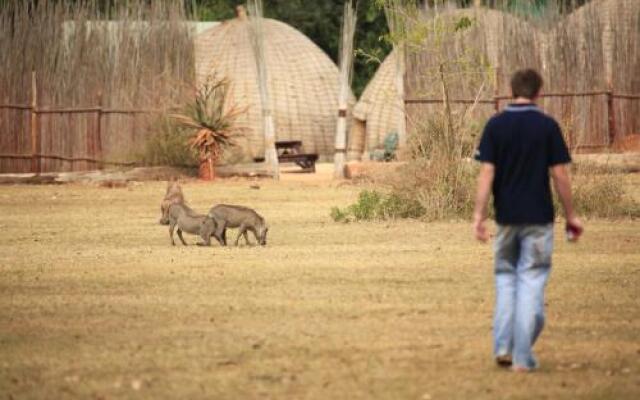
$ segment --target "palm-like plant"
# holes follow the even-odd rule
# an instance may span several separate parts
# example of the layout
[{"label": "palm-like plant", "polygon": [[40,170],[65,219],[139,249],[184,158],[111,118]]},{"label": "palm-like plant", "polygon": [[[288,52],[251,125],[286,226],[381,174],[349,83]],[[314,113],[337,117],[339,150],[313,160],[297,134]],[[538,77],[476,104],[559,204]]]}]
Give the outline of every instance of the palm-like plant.
[{"label": "palm-like plant", "polygon": [[[219,159],[226,148],[236,145],[235,138],[242,135],[245,129],[236,125],[237,118],[246,111],[246,108],[241,108],[234,104],[226,104],[229,91],[229,81],[211,76],[203,85],[196,90],[194,101],[188,104],[181,113],[170,115],[179,125],[194,132],[188,140],[191,147],[198,150],[201,167],[201,177],[212,180],[214,171],[213,165]],[[208,172],[203,174],[203,164]]]}]

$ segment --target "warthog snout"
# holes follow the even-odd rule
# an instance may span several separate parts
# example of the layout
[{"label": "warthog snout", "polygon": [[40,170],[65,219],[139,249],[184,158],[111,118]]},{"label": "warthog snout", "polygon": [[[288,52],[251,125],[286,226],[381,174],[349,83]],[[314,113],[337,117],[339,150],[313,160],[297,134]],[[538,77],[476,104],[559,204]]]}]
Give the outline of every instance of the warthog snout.
[{"label": "warthog snout", "polygon": [[260,238],[260,242],[259,240],[260,245],[265,246],[267,243],[266,236],[267,238],[267,233],[269,229],[268,228],[264,228],[264,229],[261,233]]}]

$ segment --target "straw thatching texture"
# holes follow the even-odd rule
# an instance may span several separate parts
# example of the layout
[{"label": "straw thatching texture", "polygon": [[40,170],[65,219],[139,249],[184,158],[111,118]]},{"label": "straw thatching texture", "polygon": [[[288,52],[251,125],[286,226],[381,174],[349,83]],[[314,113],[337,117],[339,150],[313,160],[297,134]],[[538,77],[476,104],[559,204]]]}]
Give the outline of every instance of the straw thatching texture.
[{"label": "straw thatching texture", "polygon": [[356,158],[365,151],[372,150],[381,146],[386,135],[397,130],[397,120],[403,112],[397,105],[397,92],[394,80],[396,67],[396,52],[392,51],[379,67],[374,76],[367,86],[353,110],[354,123],[351,132],[349,150],[350,158]]},{"label": "straw thatching texture", "polygon": [[[292,27],[273,19],[264,19],[264,32],[265,54],[268,73],[268,86],[275,120],[277,140],[302,140],[304,152],[321,154],[326,159],[333,155],[338,103],[338,69],[328,56],[310,40]],[[262,156],[264,152],[262,109],[257,82],[257,73],[249,36],[249,20],[241,16],[202,33],[196,39],[196,67],[197,81],[201,83],[211,74],[227,78],[231,81],[230,102],[247,107],[247,112],[238,120],[239,124],[249,129],[240,142],[244,158]]]},{"label": "straw thatching texture", "polygon": [[[605,49],[604,29],[606,25],[603,17],[606,13],[605,8],[596,8],[591,5],[582,7],[568,16],[548,32],[541,35],[546,45],[541,49],[543,64],[542,72],[545,79],[545,92],[582,92],[607,89],[607,79],[606,66],[611,60]],[[570,145],[594,145],[607,143],[608,139],[607,110],[604,96],[596,97],[566,98],[546,99],[543,103],[545,109],[556,117],[563,127]]]},{"label": "straw thatching texture", "polygon": [[[619,5],[612,3],[608,17],[610,22],[607,26],[611,27],[606,31],[611,33],[611,53],[612,57],[611,68],[611,77],[613,90],[623,93],[640,93],[640,45],[640,1],[632,0],[625,0],[623,4]],[[640,134],[640,100],[619,100],[617,105],[615,118],[618,131],[622,136],[632,134]]]},{"label": "straw thatching texture", "polygon": [[[397,95],[394,80],[396,66],[395,61],[396,54],[394,50],[383,62],[353,110],[354,122],[351,133],[349,153],[352,159],[369,150],[381,147],[387,134],[397,131],[397,120],[404,111],[398,108],[395,101]],[[532,29],[525,23],[509,15],[493,10],[484,9],[477,11],[465,9],[446,12],[453,18],[467,16],[478,22],[460,41],[452,43],[450,57],[455,58],[457,53],[461,52],[462,43],[468,46],[475,47],[486,56],[487,60],[493,65],[501,64],[500,39],[507,31],[518,29],[532,35]],[[441,97],[431,75],[427,80],[423,74],[409,74],[405,76],[406,82],[407,98],[425,97],[436,98]],[[477,94],[463,81],[453,82],[455,98],[473,97]],[[434,110],[441,105],[409,105],[406,107]],[[481,114],[485,116],[490,115],[491,107],[479,107]],[[425,54],[425,60],[421,62],[414,58],[413,63],[419,62],[421,66],[428,63],[429,54]],[[487,83],[486,97],[492,96],[491,83]],[[525,53],[517,56],[533,66]],[[490,25],[493,29],[483,29]]]},{"label": "straw thatching texture", "polygon": [[30,104],[32,99],[32,72],[36,76],[37,109],[64,109],[68,111],[57,113],[37,113],[36,122],[38,142],[32,144],[30,111],[12,108],[0,108],[0,155],[0,172],[28,172],[32,170],[30,155],[32,151],[49,157],[40,160],[40,171],[74,171],[99,168],[102,164],[77,159],[89,158],[107,162],[133,162],[154,128],[157,114],[124,112],[100,114],[96,111],[69,112],[68,109],[104,108],[114,110],[148,109],[165,110],[183,102],[195,78],[194,65],[193,31],[180,2],[152,2],[134,0],[110,8],[109,22],[96,2],[63,2],[51,0],[41,0],[36,2],[5,2],[0,9],[0,104]]},{"label": "straw thatching texture", "polygon": [[[615,93],[640,93],[640,81],[637,72],[640,68],[640,0],[595,0],[567,16],[550,25],[548,20],[542,22],[528,21],[500,11],[483,9],[446,11],[443,16],[450,17],[472,16],[476,22],[472,28],[448,43],[442,51],[455,58],[465,46],[471,47],[485,58],[496,71],[495,79],[488,83],[483,94],[483,98],[491,98],[495,92],[508,96],[510,76],[515,70],[530,67],[538,69],[545,79],[544,93],[601,91],[608,90],[610,81]],[[540,102],[545,111],[559,120],[571,146],[588,148],[608,145],[608,127],[606,97],[602,96],[546,98]],[[407,55],[406,98],[438,97],[437,86],[429,75],[433,75],[433,49],[427,47]],[[619,136],[635,132],[640,128],[640,101],[617,99],[615,103],[616,131]],[[473,87],[478,85],[470,79],[464,78],[451,82],[450,93],[452,98],[473,98]],[[438,110],[439,105],[412,104],[407,106],[408,121],[424,119]],[[493,112],[491,105],[483,105],[476,109],[475,118],[485,118]]]}]

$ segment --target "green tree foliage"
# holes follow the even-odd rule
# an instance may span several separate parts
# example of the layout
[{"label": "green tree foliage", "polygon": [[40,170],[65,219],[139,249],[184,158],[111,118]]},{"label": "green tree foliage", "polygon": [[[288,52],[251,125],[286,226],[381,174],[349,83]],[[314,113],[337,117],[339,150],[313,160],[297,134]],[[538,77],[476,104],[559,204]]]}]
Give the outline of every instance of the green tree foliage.
[{"label": "green tree foliage", "polygon": [[355,38],[355,48],[359,55],[355,59],[353,83],[352,85],[355,95],[359,96],[375,73],[379,65],[390,52],[392,47],[390,43],[383,37],[388,34],[388,29],[383,10],[377,5],[375,0],[360,0],[358,6],[358,20]]}]

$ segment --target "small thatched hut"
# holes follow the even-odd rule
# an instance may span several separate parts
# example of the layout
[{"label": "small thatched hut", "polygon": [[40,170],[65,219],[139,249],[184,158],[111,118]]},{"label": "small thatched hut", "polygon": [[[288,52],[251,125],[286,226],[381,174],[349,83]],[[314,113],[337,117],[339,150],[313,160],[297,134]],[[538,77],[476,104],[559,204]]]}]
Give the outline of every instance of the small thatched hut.
[{"label": "small thatched hut", "polygon": [[384,60],[367,86],[353,110],[353,121],[349,141],[348,159],[353,160],[360,159],[364,152],[368,152],[381,146],[387,134],[397,131],[397,120],[403,117],[404,112],[397,104],[397,92],[395,83],[396,63],[396,52],[394,51]]},{"label": "small thatched hut", "polygon": [[[277,140],[302,140],[304,152],[319,154],[324,160],[333,156],[338,104],[338,68],[326,54],[302,33],[283,23],[272,19],[265,19],[263,24],[266,65],[268,73],[268,87],[274,115]],[[196,68],[197,80],[200,84],[212,74],[229,79],[231,83],[231,103],[248,108],[246,112],[237,122],[249,130],[241,142],[239,158],[247,159],[264,155],[264,143],[262,109],[257,80],[257,73],[250,38],[250,22],[243,9],[239,8],[236,18],[225,22],[198,35],[196,39]]]}]

